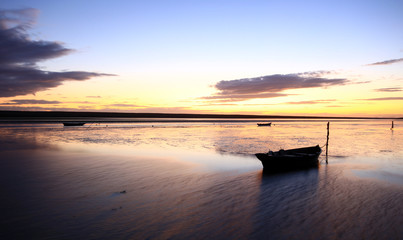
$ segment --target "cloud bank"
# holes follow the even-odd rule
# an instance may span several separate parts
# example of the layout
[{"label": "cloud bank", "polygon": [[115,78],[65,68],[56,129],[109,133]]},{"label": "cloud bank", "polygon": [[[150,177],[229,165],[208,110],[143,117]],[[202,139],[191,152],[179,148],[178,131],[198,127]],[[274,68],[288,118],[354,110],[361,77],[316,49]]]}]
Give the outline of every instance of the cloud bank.
[{"label": "cloud bank", "polygon": [[49,41],[36,41],[29,38],[27,31],[33,24],[38,13],[37,9],[24,9],[22,10],[4,10],[0,11],[0,97],[11,97],[21,95],[31,94],[61,85],[63,81],[70,80],[83,81],[93,77],[106,76],[113,76],[115,75],[102,73],[79,71],[54,72],[41,70],[36,64],[39,62],[63,56],[74,51],[64,47],[61,43]]},{"label": "cloud bank", "polygon": [[202,99],[214,99],[224,101],[239,101],[258,98],[271,98],[291,95],[289,94],[281,93],[287,90],[310,88],[325,88],[331,86],[344,85],[350,82],[346,79],[340,78],[325,78],[320,76],[328,72],[308,72],[310,73],[287,74],[283,75],[279,74],[265,76],[252,78],[248,78],[236,80],[222,80],[213,86],[220,92],[212,96],[205,97]]}]

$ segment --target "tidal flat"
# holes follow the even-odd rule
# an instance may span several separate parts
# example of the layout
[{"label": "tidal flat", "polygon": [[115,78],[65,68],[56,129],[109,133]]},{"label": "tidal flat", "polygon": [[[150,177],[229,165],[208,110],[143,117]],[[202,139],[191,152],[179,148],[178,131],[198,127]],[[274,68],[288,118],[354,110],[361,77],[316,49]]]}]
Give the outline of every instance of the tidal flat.
[{"label": "tidal flat", "polygon": [[302,120],[276,119],[270,127],[259,127],[253,122],[177,122],[105,123],[89,124],[79,127],[68,127],[55,123],[14,123],[0,124],[0,185],[3,192],[0,196],[1,224],[0,239],[403,239],[403,121],[395,121],[395,129],[390,129],[390,120],[330,120],[330,131],[328,164],[325,163],[325,152],[320,155],[320,168],[276,174],[263,174],[261,162],[253,155],[258,152],[316,145],[323,146],[326,142],[326,120]]}]

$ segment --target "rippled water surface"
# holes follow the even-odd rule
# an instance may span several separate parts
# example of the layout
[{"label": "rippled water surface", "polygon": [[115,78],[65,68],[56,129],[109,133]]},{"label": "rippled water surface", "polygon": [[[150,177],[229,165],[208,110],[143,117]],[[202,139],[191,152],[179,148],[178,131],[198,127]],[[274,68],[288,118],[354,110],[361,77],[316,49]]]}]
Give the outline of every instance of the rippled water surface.
[{"label": "rippled water surface", "polygon": [[391,121],[383,120],[330,121],[329,164],[325,165],[325,152],[320,156],[321,166],[315,169],[271,175],[263,174],[261,162],[252,155],[257,152],[315,145],[323,146],[326,142],[326,121],[306,121],[278,120],[270,127],[258,127],[252,122],[200,123],[126,123],[88,124],[83,127],[64,127],[60,124],[0,124],[0,184],[2,192],[0,196],[1,224],[0,239],[258,239],[403,239],[403,121],[395,121],[395,129],[390,129]]}]

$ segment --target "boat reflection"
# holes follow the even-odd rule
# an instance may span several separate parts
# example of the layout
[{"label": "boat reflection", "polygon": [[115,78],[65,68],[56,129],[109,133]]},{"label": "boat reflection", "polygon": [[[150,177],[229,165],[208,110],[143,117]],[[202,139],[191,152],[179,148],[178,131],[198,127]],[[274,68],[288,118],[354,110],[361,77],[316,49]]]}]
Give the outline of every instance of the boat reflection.
[{"label": "boat reflection", "polygon": [[262,170],[260,174],[260,178],[261,182],[259,195],[253,221],[254,226],[254,230],[251,237],[253,239],[258,239],[264,236],[269,236],[273,239],[312,239],[312,233],[316,227],[311,226],[312,212],[317,211],[319,176],[319,169],[309,169],[300,171],[281,173],[272,173],[268,174]]}]

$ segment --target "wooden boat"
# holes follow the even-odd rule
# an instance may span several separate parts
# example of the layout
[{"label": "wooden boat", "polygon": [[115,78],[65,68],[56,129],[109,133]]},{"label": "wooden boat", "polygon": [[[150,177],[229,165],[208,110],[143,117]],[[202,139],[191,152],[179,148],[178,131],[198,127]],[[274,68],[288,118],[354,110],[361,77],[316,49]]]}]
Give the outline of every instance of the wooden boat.
[{"label": "wooden boat", "polygon": [[314,167],[318,167],[318,158],[322,151],[318,144],[316,146],[300,148],[285,150],[282,149],[276,152],[270,151],[267,153],[255,153],[256,156],[262,163],[264,171],[274,171],[272,172],[280,171],[284,171],[302,169]]},{"label": "wooden boat", "polygon": [[257,123],[258,126],[271,126],[271,122],[267,123]]},{"label": "wooden boat", "polygon": [[66,126],[82,126],[86,123],[84,122],[63,122],[63,125]]}]

